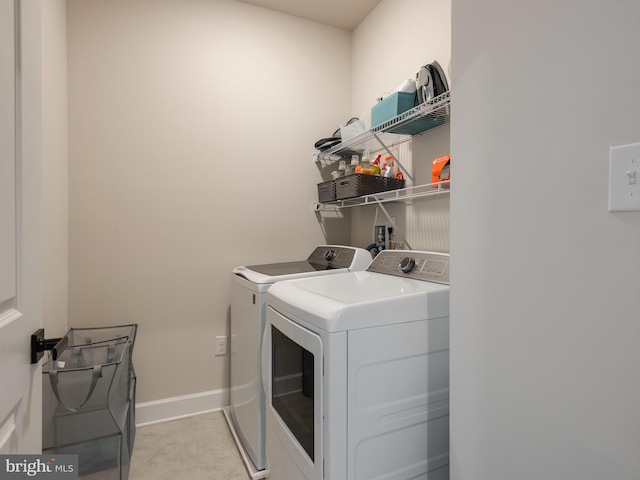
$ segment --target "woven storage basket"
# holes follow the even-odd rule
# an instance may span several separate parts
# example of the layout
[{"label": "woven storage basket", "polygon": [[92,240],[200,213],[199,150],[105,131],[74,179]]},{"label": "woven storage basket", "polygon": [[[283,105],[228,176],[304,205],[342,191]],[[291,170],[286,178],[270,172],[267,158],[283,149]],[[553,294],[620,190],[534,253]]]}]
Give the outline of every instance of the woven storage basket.
[{"label": "woven storage basket", "polygon": [[343,177],[336,180],[336,199],[340,200],[345,199],[402,188],[404,187],[404,180],[373,175],[363,174],[358,173]]}]

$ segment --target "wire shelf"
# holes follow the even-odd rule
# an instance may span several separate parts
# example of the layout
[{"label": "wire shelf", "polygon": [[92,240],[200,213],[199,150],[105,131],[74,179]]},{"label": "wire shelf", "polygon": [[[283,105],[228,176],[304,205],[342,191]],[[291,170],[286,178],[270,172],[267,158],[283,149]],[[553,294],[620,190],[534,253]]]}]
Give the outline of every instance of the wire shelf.
[{"label": "wire shelf", "polygon": [[431,197],[450,193],[450,181],[442,181],[438,183],[420,185],[394,190],[376,193],[353,198],[320,203],[314,203],[314,210],[318,211],[327,210],[332,210],[336,208],[343,208],[391,202],[405,202],[426,197]]},{"label": "wire shelf", "polygon": [[389,148],[410,140],[413,136],[443,125],[448,121],[450,110],[450,92],[448,91],[429,101],[419,105],[367,131],[318,154],[316,158],[320,161],[334,162],[340,158],[368,150],[374,151],[380,149],[381,143]]}]

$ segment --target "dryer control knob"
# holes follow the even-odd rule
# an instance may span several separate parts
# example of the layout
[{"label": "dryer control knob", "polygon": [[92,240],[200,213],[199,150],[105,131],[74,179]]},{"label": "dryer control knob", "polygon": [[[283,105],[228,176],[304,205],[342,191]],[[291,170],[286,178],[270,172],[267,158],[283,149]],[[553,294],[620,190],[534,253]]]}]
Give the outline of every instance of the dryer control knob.
[{"label": "dryer control knob", "polygon": [[407,273],[411,272],[415,265],[415,259],[410,257],[404,257],[401,261],[399,265],[402,272]]},{"label": "dryer control knob", "polygon": [[336,251],[331,249],[328,249],[324,254],[324,256],[325,260],[330,261],[334,259],[336,255]]}]

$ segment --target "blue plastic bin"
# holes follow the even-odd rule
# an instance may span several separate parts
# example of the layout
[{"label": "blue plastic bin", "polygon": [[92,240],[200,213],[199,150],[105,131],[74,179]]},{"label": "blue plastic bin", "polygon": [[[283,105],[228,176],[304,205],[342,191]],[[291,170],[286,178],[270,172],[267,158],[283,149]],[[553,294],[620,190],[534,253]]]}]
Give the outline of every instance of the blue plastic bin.
[{"label": "blue plastic bin", "polygon": [[371,112],[371,126],[372,128],[383,123],[408,110],[417,105],[417,98],[415,93],[400,92],[396,92],[386,98],[372,107]]}]

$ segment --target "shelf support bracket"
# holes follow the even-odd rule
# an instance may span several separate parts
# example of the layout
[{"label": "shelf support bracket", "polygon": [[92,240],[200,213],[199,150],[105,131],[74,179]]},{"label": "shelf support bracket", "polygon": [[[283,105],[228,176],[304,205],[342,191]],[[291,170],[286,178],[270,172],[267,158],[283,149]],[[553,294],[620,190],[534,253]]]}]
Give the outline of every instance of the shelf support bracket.
[{"label": "shelf support bracket", "polygon": [[371,195],[373,199],[374,199],[376,203],[381,209],[388,220],[390,224],[400,239],[409,250],[412,250],[412,248],[406,239],[399,233],[400,231],[394,221],[393,221],[391,216],[383,205],[383,204],[375,195]]},{"label": "shelf support bracket", "polygon": [[379,137],[377,133],[374,133],[373,136],[384,149],[393,159],[394,161],[399,167],[407,179],[408,178],[413,184],[414,180],[413,177],[390,150],[387,146]]}]

